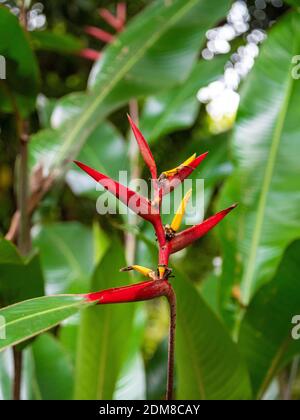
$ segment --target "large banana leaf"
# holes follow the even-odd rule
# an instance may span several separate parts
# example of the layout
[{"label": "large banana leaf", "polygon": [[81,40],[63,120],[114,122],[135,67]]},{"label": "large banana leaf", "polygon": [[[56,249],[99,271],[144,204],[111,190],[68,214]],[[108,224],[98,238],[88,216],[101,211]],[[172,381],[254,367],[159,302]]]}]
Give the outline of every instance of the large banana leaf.
[{"label": "large banana leaf", "polygon": [[300,340],[293,339],[292,334],[292,330],[293,326],[292,321],[293,317],[300,314],[300,298],[299,294],[300,282],[300,241],[297,241],[288,248],[284,257],[274,278],[271,282],[260,289],[251,302],[241,326],[239,341],[239,346],[248,366],[255,396],[259,399],[263,395],[273,378],[295,355],[300,353]]},{"label": "large banana leaf", "polygon": [[85,298],[79,295],[60,295],[56,296],[46,296],[25,301],[0,309],[0,351],[17,344],[25,341],[55,326],[65,319],[73,315],[79,310],[89,305]]},{"label": "large banana leaf", "polygon": [[143,400],[146,396],[146,377],[144,363],[141,351],[141,347],[145,330],[145,313],[141,304],[137,304],[138,308],[135,313],[132,331],[130,337],[128,337],[128,347],[129,347],[126,359],[121,370],[115,389],[113,399],[118,400]]},{"label": "large banana leaf", "polygon": [[251,398],[250,382],[246,368],[239,354],[237,346],[231,339],[225,328],[210,309],[193,286],[181,276],[176,273],[175,287],[178,307],[177,314],[176,356],[177,366],[177,399],[197,399],[206,400],[223,399],[230,400]]},{"label": "large banana leaf", "polygon": [[247,304],[254,292],[272,277],[288,244],[294,239],[300,236],[300,169],[298,156],[300,151],[299,134],[299,105],[300,83],[292,77],[292,57],[300,51],[300,14],[295,12],[287,15],[272,29],[250,76],[243,87],[240,108],[232,141],[232,151],[234,158],[235,170],[227,183],[222,195],[222,201],[235,201],[240,203],[234,218],[225,220],[221,227],[223,233],[225,261],[222,295],[228,297],[233,281],[241,282],[242,300]]},{"label": "large banana leaf", "polygon": [[[80,326],[77,352],[76,371],[75,384],[76,382],[75,395],[75,399],[112,399],[118,378],[124,361],[125,361],[129,347],[128,339],[132,330],[134,310],[134,304],[118,304],[116,305],[101,305],[97,307],[90,308],[83,312]],[[95,272],[92,280],[91,291],[93,291],[128,284],[130,277],[128,274],[118,272],[120,268],[126,265],[122,245],[116,240],[114,240]]]},{"label": "large banana leaf", "polygon": [[74,376],[74,367],[70,355],[65,350],[57,338],[47,333],[38,337],[34,342],[32,346],[34,365],[34,378],[39,395],[42,400],[70,400],[73,394]]},{"label": "large banana leaf", "polygon": [[155,93],[183,81],[188,75],[204,40],[205,33],[214,23],[225,15],[229,5],[229,0],[175,0],[171,2],[165,2],[160,0],[154,2],[132,21],[105,53],[93,70],[90,80],[90,88],[83,106],[78,115],[66,123],[58,130],[42,131],[33,138],[31,144],[31,152],[33,161],[40,161],[51,169],[58,168],[65,163],[65,159],[70,159],[77,155],[92,130],[113,110],[125,103],[131,98]]}]

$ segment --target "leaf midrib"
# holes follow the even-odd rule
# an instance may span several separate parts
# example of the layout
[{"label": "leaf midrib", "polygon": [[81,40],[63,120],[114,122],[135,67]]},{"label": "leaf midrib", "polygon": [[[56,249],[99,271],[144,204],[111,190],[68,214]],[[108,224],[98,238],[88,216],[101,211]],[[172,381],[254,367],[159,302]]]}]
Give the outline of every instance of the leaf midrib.
[{"label": "leaf midrib", "polygon": [[55,312],[62,311],[65,309],[73,308],[78,307],[84,304],[84,301],[78,301],[68,305],[61,306],[58,308],[52,308],[44,311],[38,312],[25,316],[21,318],[15,319],[11,321],[6,322],[5,324],[0,326],[0,331],[5,330],[9,327],[20,322],[26,321],[26,320],[34,318],[38,316],[39,317],[43,315]]},{"label": "leaf midrib", "polygon": [[156,33],[154,33],[152,37],[149,37],[148,41],[144,43],[140,49],[121,69],[111,80],[104,88],[102,92],[91,104],[78,120],[73,129],[67,137],[61,150],[61,157],[64,158],[65,151],[69,149],[70,145],[72,145],[73,141],[77,136],[77,134],[82,128],[88,122],[90,117],[100,104],[110,92],[113,88],[126,74],[137,62],[152,45],[160,38],[162,34],[186,13],[190,9],[199,1],[197,0],[191,0],[184,5],[178,12],[174,14],[172,18],[166,21]]}]

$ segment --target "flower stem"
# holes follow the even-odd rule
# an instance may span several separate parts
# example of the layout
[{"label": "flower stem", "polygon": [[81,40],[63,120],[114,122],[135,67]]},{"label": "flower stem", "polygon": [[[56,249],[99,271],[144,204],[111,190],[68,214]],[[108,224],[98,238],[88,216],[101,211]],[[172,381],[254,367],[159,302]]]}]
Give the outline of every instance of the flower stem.
[{"label": "flower stem", "polygon": [[168,358],[167,386],[166,396],[166,400],[173,400],[174,384],[174,371],[175,349],[175,343],[176,321],[176,296],[174,291],[172,287],[170,287],[167,297],[169,303],[170,311],[170,318],[169,335]]},{"label": "flower stem", "polygon": [[21,396],[21,386],[22,368],[23,356],[22,351],[18,349],[14,345],[13,350],[14,370],[13,394],[13,400],[20,400]]}]

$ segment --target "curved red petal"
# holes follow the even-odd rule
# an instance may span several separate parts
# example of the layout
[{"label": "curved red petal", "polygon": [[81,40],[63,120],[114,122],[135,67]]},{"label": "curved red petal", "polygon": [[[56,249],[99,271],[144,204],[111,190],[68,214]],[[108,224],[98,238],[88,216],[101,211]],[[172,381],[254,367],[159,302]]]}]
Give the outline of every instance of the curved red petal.
[{"label": "curved red petal", "polygon": [[171,253],[175,253],[185,248],[191,244],[195,241],[203,236],[216,226],[227,214],[237,207],[237,203],[218,213],[206,220],[199,224],[185,230],[179,233],[170,241],[171,247]]},{"label": "curved red petal", "polygon": [[138,128],[133,121],[129,115],[128,114],[128,119],[135,137],[139,147],[140,151],[145,162],[147,166],[148,166],[153,179],[157,179],[157,170],[155,161],[151,151],[147,142]]},{"label": "curved red petal", "polygon": [[92,302],[97,302],[97,304],[105,304],[133,302],[149,300],[158,297],[166,295],[171,287],[167,280],[153,280],[132,285],[109,289],[104,290],[97,292],[91,293],[84,295],[87,301]]},{"label": "curved red petal", "polygon": [[199,165],[206,157],[208,154],[208,152],[205,152],[194,159],[189,165],[190,166],[185,166],[181,169],[175,175],[163,180],[162,183],[161,190],[162,194],[160,195],[165,195],[171,192],[190,175]]},{"label": "curved red petal", "polygon": [[78,166],[90,176],[98,182],[107,190],[114,195],[121,201],[129,208],[141,217],[149,221],[153,222],[157,220],[158,216],[148,199],[131,190],[131,189],[121,184],[107,176],[84,164],[78,161],[73,162]]}]

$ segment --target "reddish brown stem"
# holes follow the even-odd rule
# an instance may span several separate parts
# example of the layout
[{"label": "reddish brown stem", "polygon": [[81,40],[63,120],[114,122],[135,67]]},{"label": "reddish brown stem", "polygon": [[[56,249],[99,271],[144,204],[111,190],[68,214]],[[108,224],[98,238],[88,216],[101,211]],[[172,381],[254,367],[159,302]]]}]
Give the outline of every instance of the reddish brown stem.
[{"label": "reddish brown stem", "polygon": [[28,124],[22,120],[17,124],[21,127],[19,128],[20,148],[20,158],[19,181],[19,189],[18,204],[20,215],[20,220],[19,239],[18,244],[21,254],[26,255],[30,252],[30,232],[28,212],[28,169],[28,138],[26,125]]},{"label": "reddish brown stem", "polygon": [[15,347],[13,347],[14,370],[13,394],[13,400],[20,400],[21,396],[21,382],[22,362],[22,351],[19,350]]},{"label": "reddish brown stem", "polygon": [[176,295],[171,285],[168,292],[167,297],[169,303],[170,311],[170,319],[169,334],[168,357],[167,385],[166,400],[174,400],[174,372],[175,350],[175,344],[176,322]]}]

